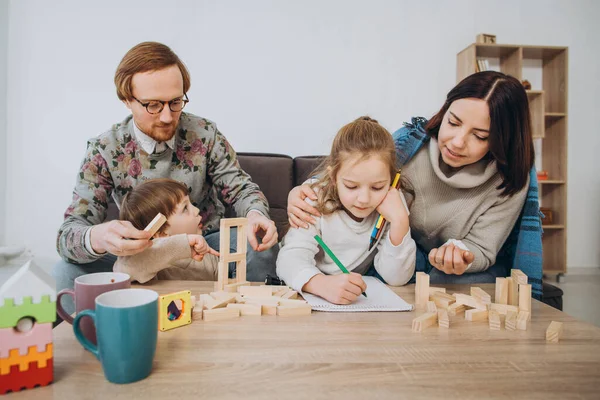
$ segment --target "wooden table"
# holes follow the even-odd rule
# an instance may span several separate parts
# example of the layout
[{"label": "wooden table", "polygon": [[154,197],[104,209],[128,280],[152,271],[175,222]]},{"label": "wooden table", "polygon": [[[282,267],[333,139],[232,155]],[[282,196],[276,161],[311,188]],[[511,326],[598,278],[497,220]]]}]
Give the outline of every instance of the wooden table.
[{"label": "wooden table", "polygon": [[[7,399],[35,398],[78,399],[98,398],[115,400],[132,398],[259,399],[287,399],[458,398],[600,398],[600,328],[577,320],[538,301],[532,301],[533,316],[527,331],[490,331],[487,322],[467,322],[463,314],[451,318],[450,329],[431,327],[418,334],[411,331],[411,320],[422,312],[384,313],[333,313],[313,312],[311,316],[293,317],[263,316],[207,323],[200,321],[166,332],[160,332],[153,372],[146,380],[126,385],[114,385],[105,380],[100,363],[75,340],[70,324],[62,323],[54,330],[55,382],[49,386],[7,395]],[[161,281],[149,287],[161,294],[188,289],[194,294],[212,292],[213,282]],[[558,343],[545,343],[545,330],[552,320],[564,322],[563,339]],[[393,289],[408,302],[414,302],[414,285]],[[448,286],[450,292],[468,292],[468,286]],[[493,295],[493,284],[480,286]]]}]

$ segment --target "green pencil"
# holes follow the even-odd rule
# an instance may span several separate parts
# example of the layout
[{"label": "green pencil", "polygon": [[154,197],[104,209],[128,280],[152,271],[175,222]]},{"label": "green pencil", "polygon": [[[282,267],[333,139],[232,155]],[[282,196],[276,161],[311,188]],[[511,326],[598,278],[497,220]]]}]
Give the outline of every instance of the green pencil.
[{"label": "green pencil", "polygon": [[[344,274],[349,274],[349,272],[341,262],[329,248],[323,241],[321,237],[319,235],[315,235],[314,238],[335,263]],[[361,294],[366,297],[367,297],[366,293],[364,292]]]}]

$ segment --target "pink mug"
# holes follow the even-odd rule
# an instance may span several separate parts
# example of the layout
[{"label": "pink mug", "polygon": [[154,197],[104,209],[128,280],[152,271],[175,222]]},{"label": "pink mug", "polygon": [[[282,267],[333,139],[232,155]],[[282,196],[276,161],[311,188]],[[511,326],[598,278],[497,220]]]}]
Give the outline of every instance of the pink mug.
[{"label": "pink mug", "polygon": [[[70,324],[73,324],[73,317],[66,312],[61,304],[61,297],[64,295],[71,295],[75,304],[76,314],[86,309],[95,310],[95,300],[97,296],[103,293],[119,289],[123,289],[130,288],[130,277],[127,273],[111,272],[102,272],[83,275],[76,278],[74,282],[74,290],[69,289],[65,289],[59,292],[56,299],[57,313],[62,319]],[[96,335],[91,318],[86,318],[81,320],[81,331],[86,338],[95,345],[96,343]]]}]

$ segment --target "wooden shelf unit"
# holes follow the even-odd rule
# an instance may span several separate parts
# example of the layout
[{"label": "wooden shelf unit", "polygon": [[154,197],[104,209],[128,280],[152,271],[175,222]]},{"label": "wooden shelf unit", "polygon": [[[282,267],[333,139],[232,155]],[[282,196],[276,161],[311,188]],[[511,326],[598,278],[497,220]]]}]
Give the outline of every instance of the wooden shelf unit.
[{"label": "wooden shelf unit", "polygon": [[523,60],[541,60],[542,70],[542,87],[537,90],[527,90],[532,123],[532,133],[535,139],[541,139],[541,153],[542,169],[548,172],[548,180],[539,182],[540,205],[551,209],[553,213],[553,225],[544,225],[543,248],[544,273],[561,274],[566,273],[567,251],[567,180],[568,72],[568,47],[516,45],[488,44],[472,44],[457,54],[457,82],[476,72],[477,58],[498,58],[501,72],[513,76],[521,81],[528,78],[523,76]]}]

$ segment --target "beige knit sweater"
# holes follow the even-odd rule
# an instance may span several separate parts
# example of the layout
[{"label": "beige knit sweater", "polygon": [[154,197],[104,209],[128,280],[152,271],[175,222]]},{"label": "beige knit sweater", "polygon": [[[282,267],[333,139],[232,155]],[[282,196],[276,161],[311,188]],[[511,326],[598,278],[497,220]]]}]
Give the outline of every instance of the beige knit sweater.
[{"label": "beige knit sweater", "polygon": [[431,138],[428,146],[424,146],[402,170],[405,186],[404,191],[410,210],[410,225],[413,238],[427,252],[444,244],[450,239],[461,240],[476,257],[468,273],[483,271],[495,263],[497,253],[508,236],[517,219],[525,201],[528,184],[518,193],[510,197],[500,196],[501,190],[496,189],[502,180],[497,170],[495,161],[489,163],[485,160],[455,170],[446,165],[441,158],[437,141]]},{"label": "beige knit sweater", "polygon": [[207,253],[202,261],[197,261],[191,258],[191,250],[186,234],[172,236],[154,239],[151,247],[142,252],[135,255],[118,257],[113,269],[116,272],[123,272],[131,275],[131,280],[143,283],[147,282],[154,278],[161,280],[201,280],[216,281],[218,270],[218,257]]}]

